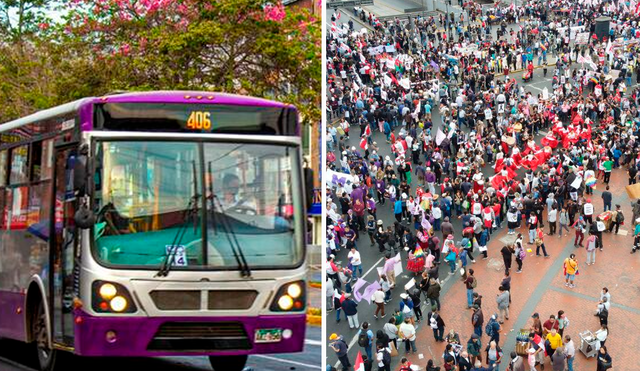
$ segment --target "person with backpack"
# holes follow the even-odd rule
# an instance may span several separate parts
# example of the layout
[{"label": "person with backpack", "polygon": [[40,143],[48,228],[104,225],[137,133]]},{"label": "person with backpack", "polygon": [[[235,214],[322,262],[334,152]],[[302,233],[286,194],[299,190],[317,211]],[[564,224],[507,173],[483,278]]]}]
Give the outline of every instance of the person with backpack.
[{"label": "person with backpack", "polygon": [[468,271],[468,275],[464,283],[466,287],[467,295],[467,309],[471,309],[473,305],[473,296],[474,290],[477,286],[477,279],[474,275],[475,271],[471,268]]},{"label": "person with backpack", "polygon": [[618,234],[619,227],[624,221],[624,216],[621,209],[621,205],[617,204],[616,205],[615,204],[616,208],[615,212],[613,212],[612,219],[608,230],[610,234],[611,233],[615,226],[615,234]]},{"label": "person with backpack", "polygon": [[375,241],[374,237],[376,230],[376,224],[375,219],[372,215],[368,215],[367,218],[366,226],[367,232],[370,238],[371,245],[369,246],[373,246],[375,245]]},{"label": "person with backpack", "polygon": [[490,342],[494,341],[499,344],[500,337],[500,333],[501,327],[497,320],[497,316],[495,314],[491,316],[489,320],[485,326],[485,331],[486,335],[490,337]]},{"label": "person with backpack", "polygon": [[503,354],[502,350],[495,341],[490,341],[489,345],[485,348],[486,356],[487,356],[486,361],[487,365],[491,367],[495,367],[500,364]]},{"label": "person with backpack", "polygon": [[408,361],[406,357],[404,357],[401,359],[401,363],[399,371],[412,371],[411,366],[412,366],[411,362]]},{"label": "person with backpack", "polygon": [[444,342],[444,337],[443,339],[444,334],[445,324],[442,318],[437,311],[433,311],[430,316],[430,326],[433,331],[435,340],[437,342]]},{"label": "person with backpack", "polygon": [[519,356],[515,351],[510,352],[511,360],[508,367],[508,371],[525,371],[525,362],[523,358],[524,357]]},{"label": "person with backpack", "polygon": [[375,347],[377,348],[377,353],[376,358],[378,366],[378,371],[391,371],[391,357],[389,351],[387,347],[382,345],[383,344],[379,344]]},{"label": "person with backpack", "polygon": [[372,357],[372,348],[374,336],[373,331],[369,329],[369,325],[368,322],[363,322],[362,325],[357,334],[358,344],[360,347],[364,348],[367,355],[370,360]]},{"label": "person with backpack", "polygon": [[336,354],[342,366],[343,371],[349,370],[352,366],[349,360],[348,355],[348,344],[344,341],[343,336],[339,336],[335,333],[330,335],[329,340],[331,341],[330,346]]},{"label": "person with backpack", "polygon": [[484,323],[484,320],[482,311],[479,306],[478,307],[475,303],[473,307],[474,310],[471,321],[474,328],[474,332],[478,337],[482,336],[482,327]]}]

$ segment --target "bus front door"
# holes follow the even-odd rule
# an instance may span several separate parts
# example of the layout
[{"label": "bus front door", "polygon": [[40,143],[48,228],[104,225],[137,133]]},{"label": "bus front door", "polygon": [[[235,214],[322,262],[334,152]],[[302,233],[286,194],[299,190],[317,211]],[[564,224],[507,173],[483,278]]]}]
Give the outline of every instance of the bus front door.
[{"label": "bus front door", "polygon": [[77,230],[74,221],[74,216],[76,208],[76,200],[73,183],[73,171],[77,153],[77,147],[64,147],[56,149],[55,158],[55,169],[54,196],[53,218],[54,222],[53,231],[54,238],[50,239],[52,257],[51,291],[49,307],[51,308],[52,317],[53,341],[60,345],[72,347],[74,343],[74,336],[73,299],[78,291],[77,267],[74,261],[78,247],[78,239]]}]

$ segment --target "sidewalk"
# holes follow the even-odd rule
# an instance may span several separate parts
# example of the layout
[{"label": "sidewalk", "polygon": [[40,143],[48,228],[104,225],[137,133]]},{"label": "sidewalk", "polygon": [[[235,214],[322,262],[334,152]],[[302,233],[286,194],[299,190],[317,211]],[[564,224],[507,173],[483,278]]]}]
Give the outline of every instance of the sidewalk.
[{"label": "sidewalk", "polygon": [[[573,247],[574,230],[567,236],[545,236],[545,244],[551,258],[535,257],[535,246],[526,244],[528,239],[525,228],[516,231],[523,234],[526,248],[533,248],[523,263],[523,273],[515,274],[515,260],[512,267],[512,299],[510,318],[502,327],[499,343],[506,357],[499,370],[506,369],[510,353],[515,347],[515,337],[520,328],[529,328],[532,314],[538,312],[543,323],[552,314],[557,315],[558,310],[564,310],[571,323],[564,333],[571,336],[576,348],[576,358],[573,365],[576,370],[596,369],[596,358],[587,358],[579,351],[580,343],[579,333],[588,330],[595,332],[599,327],[599,319],[593,316],[602,287],[608,287],[613,298],[609,318],[609,329],[611,336],[606,342],[617,371],[636,371],[640,362],[640,353],[627,351],[635,347],[640,337],[640,291],[637,284],[640,280],[640,255],[630,253],[632,244],[631,217],[632,213],[630,202],[624,190],[627,180],[625,170],[618,170],[611,176],[610,191],[615,192],[613,204],[621,203],[627,224],[621,228],[627,235],[603,233],[604,251],[596,253],[596,265],[586,266],[586,250]],[[495,300],[504,272],[487,268],[488,263],[493,259],[503,262],[499,251],[506,242],[512,240],[512,236],[507,236],[506,229],[494,233],[489,244],[489,260],[476,257],[477,263],[471,265],[478,280],[477,290],[483,297],[482,308],[486,324],[491,315],[498,312]],[[445,334],[452,329],[459,333],[461,341],[465,347],[473,331],[471,320],[472,311],[466,309],[466,289],[459,280],[441,299],[442,307],[441,314],[446,325]],[[416,355],[407,356],[411,362],[424,367],[430,357],[441,367],[445,343],[436,343],[427,322],[423,322],[418,331],[418,353],[424,355],[423,360]],[[576,278],[576,287],[572,289],[566,288],[562,274],[563,260],[574,252],[578,260],[580,273]],[[595,191],[592,200],[598,214],[603,210],[601,198]],[[483,327],[482,346],[486,347],[488,340]],[[599,181],[597,189],[603,191],[604,185]],[[545,366],[551,369],[548,359]],[[548,233],[548,223],[543,230]],[[455,279],[460,280],[460,275],[456,274]],[[405,352],[401,346],[400,355]]]}]

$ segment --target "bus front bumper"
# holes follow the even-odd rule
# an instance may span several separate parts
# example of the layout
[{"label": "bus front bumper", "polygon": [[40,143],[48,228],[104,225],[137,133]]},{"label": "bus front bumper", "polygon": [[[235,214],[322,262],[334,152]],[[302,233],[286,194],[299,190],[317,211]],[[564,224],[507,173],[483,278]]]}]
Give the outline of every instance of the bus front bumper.
[{"label": "bus front bumper", "polygon": [[100,317],[93,316],[83,311],[75,311],[75,353],[84,356],[126,356],[143,357],[147,356],[230,355],[241,355],[300,352],[303,350],[306,325],[306,314],[273,315],[250,317],[143,317],[116,316]]}]

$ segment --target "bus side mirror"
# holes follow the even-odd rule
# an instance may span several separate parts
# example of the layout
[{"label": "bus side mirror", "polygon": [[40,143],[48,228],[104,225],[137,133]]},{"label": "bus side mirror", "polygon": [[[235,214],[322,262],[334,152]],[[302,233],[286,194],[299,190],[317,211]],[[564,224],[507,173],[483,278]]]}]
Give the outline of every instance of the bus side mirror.
[{"label": "bus side mirror", "polygon": [[306,207],[310,209],[313,201],[314,176],[314,171],[310,168],[305,167],[304,170],[305,189],[305,193]]},{"label": "bus side mirror", "polygon": [[76,226],[81,229],[88,229],[94,226],[96,221],[95,214],[91,211],[87,205],[83,203],[76,212],[74,216],[74,221]]},{"label": "bus side mirror", "polygon": [[77,194],[78,197],[82,197],[87,194],[88,176],[89,161],[88,152],[88,146],[82,145],[79,149],[79,154],[77,155],[73,170],[74,170],[73,179],[74,190]]},{"label": "bus side mirror", "polygon": [[74,176],[73,181],[74,189],[80,197],[84,196],[86,193],[87,181],[86,160],[87,160],[86,156],[78,156],[74,168]]}]

